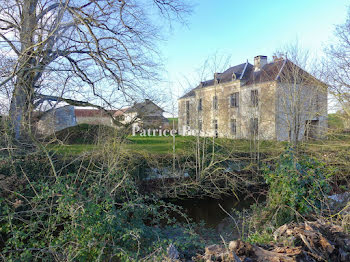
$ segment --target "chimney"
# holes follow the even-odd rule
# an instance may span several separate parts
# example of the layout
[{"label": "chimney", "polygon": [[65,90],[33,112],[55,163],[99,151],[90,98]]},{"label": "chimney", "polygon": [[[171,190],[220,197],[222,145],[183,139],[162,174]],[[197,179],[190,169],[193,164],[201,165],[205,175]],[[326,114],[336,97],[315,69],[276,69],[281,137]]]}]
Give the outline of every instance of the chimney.
[{"label": "chimney", "polygon": [[276,62],[284,60],[285,59],[281,56],[279,57],[277,56],[273,56],[273,62]]},{"label": "chimney", "polygon": [[254,57],[254,71],[259,71],[263,66],[267,64],[267,56],[259,55]]}]

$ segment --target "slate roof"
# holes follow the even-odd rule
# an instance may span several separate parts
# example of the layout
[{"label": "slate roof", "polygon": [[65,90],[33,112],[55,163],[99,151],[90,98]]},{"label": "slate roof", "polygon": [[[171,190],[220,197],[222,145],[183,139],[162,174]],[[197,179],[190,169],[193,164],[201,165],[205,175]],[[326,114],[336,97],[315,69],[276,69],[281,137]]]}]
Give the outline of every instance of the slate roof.
[{"label": "slate roof", "polygon": [[195,96],[195,90],[199,89],[200,87],[201,89],[201,86],[197,86],[197,87],[191,90],[181,97],[179,99],[190,97]]},{"label": "slate roof", "polygon": [[[221,73],[217,73],[217,79],[218,83],[223,83],[232,81],[233,74],[235,74],[236,78],[236,79],[240,79],[242,76],[242,79],[246,79],[249,75],[253,68],[253,65],[247,62],[229,68],[225,71]],[[180,99],[193,96],[195,95],[195,90],[209,86],[215,85],[214,84],[214,79],[213,79],[202,82],[195,88],[190,91],[180,98]],[[244,74],[243,76],[241,75]]]},{"label": "slate roof", "polygon": [[277,77],[280,73],[281,69],[285,69],[284,66],[287,60],[282,59],[277,61],[269,63],[263,66],[260,70],[256,71],[252,70],[251,71],[248,78],[246,83],[243,85],[248,85],[265,82],[271,81],[278,80]]},{"label": "slate roof", "polygon": [[[243,73],[244,73],[244,77],[243,75],[242,79],[246,78],[247,74],[247,69],[248,71],[251,70],[253,67],[254,66],[247,62],[248,63],[243,63],[232,67],[223,72],[218,74],[217,79],[219,80],[219,84],[220,83],[232,81],[233,72],[236,76],[236,79],[240,79]],[[246,69],[246,71],[243,70]]]},{"label": "slate roof", "polygon": [[143,112],[148,106],[152,105],[154,106],[163,112],[165,111],[157,105],[152,101],[148,99],[144,100],[146,101],[140,103],[136,103],[131,107],[126,110],[126,113],[135,112]]},{"label": "slate roof", "polygon": [[[150,100],[144,100],[146,101],[140,103],[136,103],[131,107],[124,108],[117,110],[108,110],[108,112],[112,114],[115,117],[121,116],[125,113],[136,112],[143,112],[145,108],[151,104],[155,106],[157,108],[164,112],[164,110],[155,104]],[[75,108],[74,110],[76,118],[77,117],[110,117],[105,111],[96,109],[79,109]]]},{"label": "slate roof", "polygon": [[[293,77],[297,76],[298,77],[297,81],[303,81],[304,84],[306,81],[315,82],[315,81],[324,86],[326,86],[326,84],[317,79],[307,72],[295,64],[291,60],[281,58],[274,61],[263,66],[260,70],[254,71],[254,67],[252,64],[248,63],[239,64],[239,65],[231,67],[222,73],[218,73],[217,76],[218,83],[231,82],[233,73],[236,75],[236,79],[240,79],[243,80],[242,86],[245,86],[264,82],[273,81],[286,81],[287,78],[289,82],[294,81]],[[179,99],[194,96],[196,90],[202,88],[214,85],[214,79],[202,82],[195,88],[190,91]],[[297,74],[291,73],[289,72],[297,72]]]},{"label": "slate roof", "polygon": [[327,85],[288,59],[280,59],[278,60],[267,64],[263,66],[261,70],[257,71],[252,71],[249,76],[248,81],[243,85],[250,85],[258,83],[266,82],[270,81],[287,82],[291,83],[292,82],[303,83],[301,84],[306,85],[310,84],[312,85],[316,84],[327,88]]}]

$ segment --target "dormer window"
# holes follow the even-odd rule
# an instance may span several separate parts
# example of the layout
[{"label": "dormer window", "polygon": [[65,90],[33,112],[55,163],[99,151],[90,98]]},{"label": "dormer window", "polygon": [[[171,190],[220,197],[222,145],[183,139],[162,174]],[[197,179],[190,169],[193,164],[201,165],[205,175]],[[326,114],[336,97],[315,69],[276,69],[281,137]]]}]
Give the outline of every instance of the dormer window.
[{"label": "dormer window", "polygon": [[235,81],[236,79],[236,74],[234,72],[232,75],[232,81]]}]

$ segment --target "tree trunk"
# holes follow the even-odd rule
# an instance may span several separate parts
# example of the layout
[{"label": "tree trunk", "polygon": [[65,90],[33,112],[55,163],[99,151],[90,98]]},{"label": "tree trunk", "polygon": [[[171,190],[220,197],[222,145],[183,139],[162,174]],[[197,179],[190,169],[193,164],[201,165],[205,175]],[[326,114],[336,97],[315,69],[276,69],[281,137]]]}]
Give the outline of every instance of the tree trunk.
[{"label": "tree trunk", "polygon": [[27,0],[23,2],[23,7],[21,19],[20,37],[21,47],[17,68],[16,81],[11,102],[9,116],[10,114],[10,122],[14,137],[17,140],[25,139],[26,135],[30,129],[30,119],[32,108],[32,100],[34,92],[34,88],[35,80],[34,82],[35,66],[36,60],[34,55],[35,53],[34,40],[35,30],[37,29],[36,14],[36,9],[38,0]]}]

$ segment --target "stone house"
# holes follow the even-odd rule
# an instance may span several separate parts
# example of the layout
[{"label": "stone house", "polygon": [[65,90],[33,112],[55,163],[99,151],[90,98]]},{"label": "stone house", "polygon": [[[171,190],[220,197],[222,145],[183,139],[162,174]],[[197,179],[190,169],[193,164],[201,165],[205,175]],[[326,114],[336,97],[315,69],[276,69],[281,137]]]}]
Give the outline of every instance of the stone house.
[{"label": "stone house", "polygon": [[126,109],[123,115],[121,122],[125,124],[132,124],[133,126],[137,126],[145,128],[149,128],[152,127],[156,128],[163,127],[163,128],[168,126],[168,119],[163,116],[164,110],[157,105],[152,101],[146,98],[144,102],[136,103],[131,107]]},{"label": "stone house", "polygon": [[[75,108],[74,111],[75,116],[77,124],[81,124],[102,125],[114,127],[113,121],[110,115],[104,111],[103,110],[93,109],[87,109],[85,108],[81,109]],[[117,117],[123,115],[127,109],[121,109],[119,110],[108,110],[108,111],[113,117]]]},{"label": "stone house", "polygon": [[48,135],[66,128],[71,127],[77,125],[75,114],[74,106],[66,105],[61,107],[55,108],[53,108],[45,112],[36,123],[36,127],[37,129],[40,133]]},{"label": "stone house", "polygon": [[[102,110],[95,109],[79,108],[70,105],[66,105],[61,107],[56,107],[43,113],[36,125],[39,132],[43,134],[51,134],[60,130],[80,124],[102,125],[115,127],[109,114]],[[157,127],[167,125],[169,121],[163,115],[164,110],[150,100],[146,99],[144,102],[136,103],[131,107],[125,108],[118,110],[109,110],[109,112],[113,117],[118,119],[122,124],[129,125],[127,124],[142,126],[155,126]]]},{"label": "stone house", "polygon": [[248,62],[231,67],[222,73],[215,73],[213,79],[202,82],[195,88],[178,99],[178,111],[179,133],[183,135],[215,136],[240,139],[283,140],[301,140],[305,138],[313,138],[322,137],[327,127],[327,89],[326,85],[287,59],[274,57],[272,62],[267,63],[267,57],[262,55],[254,57],[254,66]]}]

